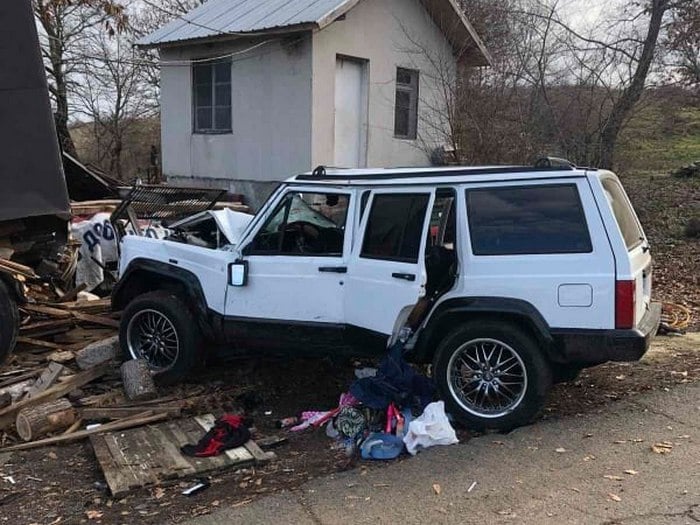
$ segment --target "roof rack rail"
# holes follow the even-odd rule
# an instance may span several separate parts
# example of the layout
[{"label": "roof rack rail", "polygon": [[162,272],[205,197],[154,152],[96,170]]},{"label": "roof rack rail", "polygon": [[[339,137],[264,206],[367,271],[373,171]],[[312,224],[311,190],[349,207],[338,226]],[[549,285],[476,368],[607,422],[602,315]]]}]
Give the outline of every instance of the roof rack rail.
[{"label": "roof rack rail", "polygon": [[567,159],[562,158],[558,157],[548,156],[544,156],[537,158],[533,167],[540,168],[553,168],[557,167],[562,168],[576,168],[575,164]]}]

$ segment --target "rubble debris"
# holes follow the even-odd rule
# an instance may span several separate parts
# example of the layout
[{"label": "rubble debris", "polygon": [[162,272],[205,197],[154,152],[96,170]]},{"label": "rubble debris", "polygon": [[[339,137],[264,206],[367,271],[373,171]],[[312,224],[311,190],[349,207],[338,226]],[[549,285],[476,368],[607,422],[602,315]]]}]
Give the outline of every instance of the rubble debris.
[{"label": "rubble debris", "polygon": [[5,408],[0,410],[0,429],[4,429],[11,425],[14,421],[18,412],[22,409],[40,404],[42,402],[55,400],[62,397],[75,388],[80,387],[104,375],[108,370],[108,366],[101,366],[93,369],[76,374],[61,383],[54,386],[38,394],[34,397],[30,399],[23,399]]},{"label": "rubble debris", "polygon": [[123,363],[120,368],[123,386],[127,399],[134,401],[143,401],[155,398],[157,395],[156,387],[147,362],[143,359],[133,359]]},{"label": "rubble debris", "polygon": [[75,359],[76,363],[81,370],[86,370],[103,363],[116,359],[119,353],[119,336],[115,335],[105,339],[91,343],[75,353]]}]

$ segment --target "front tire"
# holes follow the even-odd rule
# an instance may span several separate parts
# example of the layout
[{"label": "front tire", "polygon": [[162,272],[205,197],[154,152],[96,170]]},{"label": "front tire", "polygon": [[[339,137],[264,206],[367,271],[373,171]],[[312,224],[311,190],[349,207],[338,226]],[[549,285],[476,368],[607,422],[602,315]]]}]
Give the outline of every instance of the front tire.
[{"label": "front tire", "polygon": [[158,382],[162,384],[174,384],[185,378],[193,369],[199,357],[201,334],[193,315],[184,301],[172,292],[162,291],[154,291],[138,296],[128,304],[123,313],[120,324],[120,343],[125,360],[141,358],[145,359]]},{"label": "front tire", "polygon": [[552,383],[552,371],[533,338],[515,326],[494,321],[481,321],[466,324],[452,331],[439,345],[433,364],[436,382],[451,414],[469,428],[481,431],[489,429],[505,431],[530,423],[542,410]]},{"label": "front tire", "polygon": [[4,363],[14,349],[19,328],[19,313],[16,301],[5,283],[0,279],[0,365]]}]

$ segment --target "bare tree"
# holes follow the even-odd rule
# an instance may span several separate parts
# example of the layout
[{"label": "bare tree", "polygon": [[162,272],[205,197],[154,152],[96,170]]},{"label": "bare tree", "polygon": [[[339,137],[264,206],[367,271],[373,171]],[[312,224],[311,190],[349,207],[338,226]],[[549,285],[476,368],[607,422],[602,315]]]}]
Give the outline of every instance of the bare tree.
[{"label": "bare tree", "polygon": [[68,129],[70,113],[69,102],[72,76],[75,72],[76,65],[81,64],[81,57],[75,52],[75,46],[85,31],[91,28],[98,27],[111,34],[121,30],[126,22],[123,6],[114,0],[34,0],[35,16],[42,30],[41,37],[42,51],[49,76],[49,89],[56,108],[55,121],[60,144],[64,151],[77,156],[75,146]]},{"label": "bare tree", "polygon": [[[611,109],[600,134],[601,150],[599,166],[610,169],[613,165],[616,144],[621,130],[625,122],[629,117],[635,105],[639,102],[647,82],[647,78],[654,60],[664,16],[672,5],[671,0],[651,0],[650,5],[644,7],[644,13],[648,13],[648,21],[645,35],[643,39],[639,53],[630,57],[631,62],[629,69],[631,75],[628,83],[620,92]],[[607,50],[611,48],[611,44],[606,44],[602,47]]]},{"label": "bare tree", "polygon": [[144,73],[148,65],[132,49],[133,36],[128,26],[121,33],[111,36],[102,31],[92,31],[85,35],[80,46],[84,59],[79,82],[74,90],[77,111],[86,117],[94,129],[94,154],[99,165],[104,169],[117,178],[123,178],[124,174],[122,164],[126,136],[136,127],[141,126],[144,120],[157,114],[157,101],[152,89],[145,80]]},{"label": "bare tree", "polygon": [[689,0],[682,3],[672,12],[671,19],[668,25],[666,38],[664,43],[670,54],[669,65],[672,69],[672,74],[679,76],[682,83],[694,89],[696,93],[700,95],[700,0]]}]

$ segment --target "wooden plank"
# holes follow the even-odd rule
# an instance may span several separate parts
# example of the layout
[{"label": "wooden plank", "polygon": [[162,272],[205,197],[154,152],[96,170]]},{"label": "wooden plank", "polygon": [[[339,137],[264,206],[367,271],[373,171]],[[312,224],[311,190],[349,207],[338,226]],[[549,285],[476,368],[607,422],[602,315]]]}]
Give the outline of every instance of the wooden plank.
[{"label": "wooden plank", "polygon": [[127,477],[131,472],[125,472],[119,468],[119,464],[112,454],[110,449],[107,444],[108,439],[114,439],[112,434],[107,433],[102,435],[98,434],[91,436],[90,439],[96,458],[101,467],[107,483],[109,487],[130,486]]},{"label": "wooden plank", "polygon": [[70,326],[74,324],[74,319],[58,319],[56,320],[52,320],[40,321],[36,322],[20,327],[20,333],[22,334],[38,332],[43,332],[57,328],[62,328]]},{"label": "wooden plank", "polygon": [[208,425],[214,421],[213,415],[207,415],[198,421],[192,418],[164,422],[160,424],[117,432],[110,432],[92,436],[91,441],[106,480],[114,497],[123,497],[134,488],[192,475],[199,475],[232,467],[237,468],[254,463],[254,457],[245,447],[241,447],[244,453],[243,459],[235,455],[231,457],[227,454],[206,458],[185,457],[180,450],[181,445],[197,442],[202,436],[205,429],[201,424]]},{"label": "wooden plank", "polygon": [[76,311],[72,311],[73,317],[79,320],[109,327],[115,328],[119,328],[120,324],[118,320],[115,320],[107,317],[88,314],[82,312]]},{"label": "wooden plank", "polygon": [[20,343],[38,347],[53,349],[58,350],[63,350],[66,345],[62,345],[29,337],[19,336],[21,337],[17,337],[17,342]]},{"label": "wooden plank", "polygon": [[33,406],[42,402],[55,400],[76,389],[100,377],[109,371],[111,366],[107,364],[77,374],[68,380],[41,392],[31,399],[26,399],[0,410],[0,429],[6,428],[14,422],[17,412],[22,409],[29,406]]},{"label": "wooden plank", "polygon": [[256,462],[263,464],[275,460],[277,456],[274,452],[266,452],[261,449],[255,441],[250,440],[244,444],[244,448],[253,456]]},{"label": "wooden plank", "polygon": [[27,303],[21,306],[22,309],[28,312],[32,312],[41,314],[49,316],[55,318],[60,319],[64,319],[69,318],[72,316],[71,312],[61,309],[48,306],[41,305],[35,304]]},{"label": "wooden plank", "polygon": [[78,409],[83,419],[89,420],[112,419],[117,419],[134,416],[147,410],[153,411],[155,413],[165,413],[172,417],[180,416],[182,409],[180,406],[154,406],[150,407],[138,406],[116,406],[118,407],[111,406],[107,407],[89,407]]},{"label": "wooden plank", "polygon": [[59,376],[65,369],[65,367],[58,363],[54,362],[50,362],[48,366],[28,391],[25,398],[30,399],[36,396],[41,392],[45,391],[50,387],[58,380]]},{"label": "wooden plank", "polygon": [[[182,477],[185,475],[193,473],[194,469],[190,463],[185,459],[180,450],[180,445],[173,439],[172,434],[168,431],[168,427],[164,425],[158,425],[151,428],[152,433],[164,455],[167,459],[163,466],[166,470],[165,475],[171,477]],[[177,476],[172,476],[173,473]]]},{"label": "wooden plank", "polygon": [[0,389],[30,379],[34,378],[40,374],[40,370],[31,370],[33,371],[26,372],[8,379],[0,382]]},{"label": "wooden plank", "polygon": [[38,276],[31,267],[26,266],[3,258],[4,259],[0,259],[0,269],[4,270],[8,273],[18,273],[26,277],[35,279],[39,277]]},{"label": "wooden plank", "polygon": [[86,300],[62,302],[58,303],[52,302],[42,302],[41,304],[51,307],[55,307],[71,311],[76,310],[85,313],[97,314],[111,312],[111,298],[103,298],[105,299],[91,300]]},{"label": "wooden plank", "polygon": [[150,414],[152,415],[142,417],[125,419],[103,425],[94,429],[75,432],[71,434],[55,436],[32,442],[0,448],[0,453],[10,451],[26,450],[43,446],[52,445],[71,442],[83,439],[92,435],[107,432],[126,429],[162,421],[168,418],[167,414]]}]

